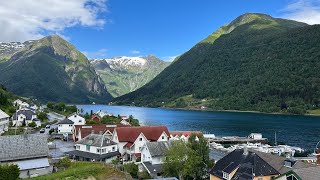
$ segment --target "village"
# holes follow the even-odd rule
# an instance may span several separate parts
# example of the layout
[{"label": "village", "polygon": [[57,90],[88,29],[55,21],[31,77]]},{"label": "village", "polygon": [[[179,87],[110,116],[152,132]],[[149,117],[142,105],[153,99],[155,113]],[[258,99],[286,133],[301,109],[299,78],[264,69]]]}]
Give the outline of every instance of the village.
[{"label": "village", "polygon": [[[195,141],[205,141],[207,148],[210,149],[209,155],[213,165],[206,168],[206,174],[201,179],[256,179],[260,180],[269,179],[304,179],[312,177],[320,177],[320,148],[311,156],[297,157],[293,154],[303,152],[302,148],[283,145],[272,146],[267,144],[267,139],[262,137],[261,133],[253,133],[245,137],[217,137],[213,134],[208,134],[198,131],[169,131],[168,127],[162,125],[156,126],[140,126],[137,120],[132,116],[122,115],[115,116],[110,112],[99,111],[83,114],[80,110],[69,107],[70,111],[60,114],[61,111],[53,111],[55,104],[44,106],[33,105],[18,99],[12,103],[17,108],[11,117],[0,109],[0,158],[0,165],[7,164],[18,165],[20,178],[31,178],[59,172],[63,170],[58,165],[61,161],[82,162],[112,164],[116,167],[133,165],[137,167],[137,172],[147,174],[145,177],[132,177],[138,179],[181,179],[180,175],[176,177],[166,177],[164,166],[169,158],[167,152],[175,146],[175,142],[187,143],[192,135]],[[233,144],[227,146],[224,144]]]}]

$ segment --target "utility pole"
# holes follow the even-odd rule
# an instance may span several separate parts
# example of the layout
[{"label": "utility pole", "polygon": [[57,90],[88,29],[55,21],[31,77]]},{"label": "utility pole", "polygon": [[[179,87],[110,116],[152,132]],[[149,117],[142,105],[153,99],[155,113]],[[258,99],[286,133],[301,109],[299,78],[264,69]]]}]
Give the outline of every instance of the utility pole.
[{"label": "utility pole", "polygon": [[277,135],[275,130],[275,146],[277,146]]}]

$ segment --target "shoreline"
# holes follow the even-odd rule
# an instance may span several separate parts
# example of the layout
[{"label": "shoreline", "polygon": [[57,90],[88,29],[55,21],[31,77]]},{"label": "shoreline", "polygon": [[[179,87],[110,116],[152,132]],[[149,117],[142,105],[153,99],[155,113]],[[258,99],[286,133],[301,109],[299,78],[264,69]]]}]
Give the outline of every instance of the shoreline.
[{"label": "shoreline", "polygon": [[[264,114],[275,115],[285,115],[302,116],[307,116],[316,117],[320,117],[320,114],[308,114],[310,113],[302,114],[293,114],[289,113],[273,112],[269,113],[267,112],[253,111],[247,110],[249,111],[241,110],[220,110],[208,109],[190,108],[179,108],[161,107],[155,107],[139,106],[123,105],[119,105],[113,104],[115,105],[105,104],[95,104],[95,105],[99,105],[116,106],[122,106],[133,107],[150,108],[159,108],[163,109],[180,110],[198,111],[209,112],[229,112],[246,113]],[[80,105],[92,105],[94,104],[77,104]]]}]

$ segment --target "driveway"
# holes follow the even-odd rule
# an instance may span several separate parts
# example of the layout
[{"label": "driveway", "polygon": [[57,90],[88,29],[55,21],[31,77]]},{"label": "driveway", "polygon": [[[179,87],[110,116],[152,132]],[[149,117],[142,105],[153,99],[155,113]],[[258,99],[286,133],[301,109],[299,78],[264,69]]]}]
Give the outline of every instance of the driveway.
[{"label": "driveway", "polygon": [[49,155],[53,158],[57,158],[64,157],[64,153],[67,152],[75,150],[74,146],[74,142],[72,140],[68,141],[58,140],[54,140],[52,146],[53,147],[49,149]]}]

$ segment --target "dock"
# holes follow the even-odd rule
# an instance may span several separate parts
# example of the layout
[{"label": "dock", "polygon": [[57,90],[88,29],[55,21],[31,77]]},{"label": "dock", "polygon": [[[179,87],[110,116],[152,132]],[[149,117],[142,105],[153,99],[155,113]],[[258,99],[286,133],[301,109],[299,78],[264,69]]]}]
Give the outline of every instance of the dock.
[{"label": "dock", "polygon": [[268,139],[262,137],[262,134],[258,133],[251,133],[250,135],[246,137],[232,136],[217,137],[212,134],[207,134],[203,136],[210,142],[208,143],[216,142],[214,143],[225,144],[236,144],[253,143],[259,143],[264,144],[268,143]]}]

